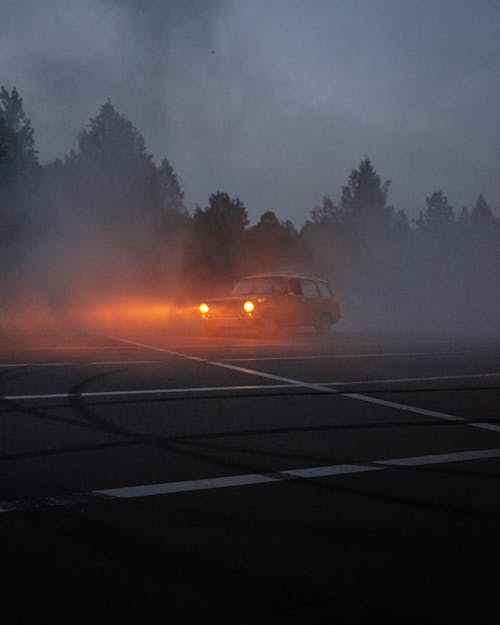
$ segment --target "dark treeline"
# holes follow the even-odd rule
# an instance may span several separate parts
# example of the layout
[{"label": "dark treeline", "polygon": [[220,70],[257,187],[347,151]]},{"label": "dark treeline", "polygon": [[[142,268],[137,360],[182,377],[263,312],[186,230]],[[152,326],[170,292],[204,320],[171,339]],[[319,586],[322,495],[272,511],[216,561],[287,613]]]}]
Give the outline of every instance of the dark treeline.
[{"label": "dark treeline", "polygon": [[0,88],[0,284],[3,301],[18,291],[32,289],[44,294],[51,306],[58,306],[71,297],[131,290],[185,299],[223,289],[241,275],[259,271],[292,270],[309,272],[327,277],[337,291],[346,323],[368,328],[497,332],[500,316],[500,223],[481,194],[474,205],[455,210],[440,189],[429,194],[417,219],[410,221],[403,209],[389,205],[390,181],[383,182],[367,157],[351,173],[337,201],[326,195],[320,205],[313,208],[299,230],[289,221],[281,221],[271,209],[262,214],[257,224],[251,226],[244,203],[220,190],[212,194],[203,208],[199,206],[191,213],[187,210],[179,181],[167,157],[156,165],[139,131],[107,101],[78,136],[77,150],[45,166],[39,164],[32,125],[25,115],[18,91]]}]

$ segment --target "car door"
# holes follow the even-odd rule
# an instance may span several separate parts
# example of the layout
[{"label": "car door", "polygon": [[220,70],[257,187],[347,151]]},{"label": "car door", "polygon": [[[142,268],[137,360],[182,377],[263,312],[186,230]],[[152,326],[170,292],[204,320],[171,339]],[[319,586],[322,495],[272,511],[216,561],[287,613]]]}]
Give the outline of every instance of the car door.
[{"label": "car door", "polygon": [[317,285],[320,292],[320,296],[322,305],[322,311],[329,314],[333,323],[335,323],[339,320],[340,316],[339,307],[327,283],[318,279]]},{"label": "car door", "polygon": [[287,303],[285,315],[287,325],[302,325],[305,313],[304,297],[303,295],[302,284],[300,278],[291,277],[287,279]]},{"label": "car door", "polygon": [[322,299],[315,281],[311,279],[301,279],[302,289],[304,301],[304,324],[309,325],[316,325],[321,316],[322,310]]}]

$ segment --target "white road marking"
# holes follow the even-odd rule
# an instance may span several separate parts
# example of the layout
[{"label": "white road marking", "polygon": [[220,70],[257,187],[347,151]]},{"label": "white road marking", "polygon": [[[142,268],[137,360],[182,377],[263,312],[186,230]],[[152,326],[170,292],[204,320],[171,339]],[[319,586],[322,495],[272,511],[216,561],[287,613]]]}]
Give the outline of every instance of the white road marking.
[{"label": "white road marking", "polygon": [[76,363],[78,364],[98,366],[111,365],[147,364],[159,364],[163,361],[155,360],[123,360],[121,361],[96,361],[85,363]]},{"label": "white road marking", "polygon": [[[14,401],[40,399],[65,399],[73,397],[91,397],[124,396],[185,393],[229,391],[234,390],[274,389],[291,387],[300,387],[333,394],[340,394],[339,389],[330,385],[336,383],[313,383],[233,365],[226,361],[211,361],[201,357],[188,355],[180,352],[116,337],[108,337],[111,339],[139,347],[227,369],[285,383],[277,385],[254,385],[173,389],[146,389],[126,391],[104,391],[86,392],[77,394],[65,393],[18,395],[3,396],[3,399]],[[342,395],[355,400],[435,418],[442,420],[458,422],[467,422],[467,419],[438,411],[429,410],[406,404],[380,399],[375,397],[357,393],[346,393]],[[455,379],[456,376],[445,376],[441,377],[434,376],[430,378],[405,378],[385,380],[385,382],[445,379]],[[494,431],[500,431],[500,427],[492,424],[469,424],[476,428]],[[473,374],[474,377],[498,376],[497,372],[485,374]],[[337,383],[338,387],[348,384],[361,384],[365,381],[349,383]],[[469,376],[457,376],[458,378],[473,377]],[[149,363],[154,361],[135,361]],[[374,381],[366,381],[366,383],[374,383]]]},{"label": "white road marking", "polygon": [[375,352],[356,354],[350,354],[346,353],[338,354],[330,354],[295,356],[286,356],[256,357],[234,358],[223,359],[222,362],[247,362],[270,361],[303,360],[328,359],[349,359],[387,357],[404,357],[425,356],[448,355],[458,355],[470,353],[469,351],[440,351],[438,352],[399,352],[379,353]]},{"label": "white road marking", "polygon": [[[326,382],[304,383],[287,378],[270,374],[261,374],[272,379],[276,379],[287,382],[283,384],[241,385],[205,387],[192,387],[148,389],[94,392],[85,392],[80,394],[62,393],[13,395],[0,396],[3,400],[60,399],[79,396],[87,397],[104,396],[166,394],[226,391],[280,389],[292,387],[306,387],[323,391],[323,387],[330,387],[334,385],[340,387],[380,383],[419,381],[435,381],[451,379],[492,377],[500,377],[500,373],[487,373],[450,376],[441,376],[406,378],[371,380],[363,380],[355,382]],[[454,420],[466,420],[439,412],[420,409],[403,404],[375,398],[371,398],[374,403],[404,409],[412,408],[412,411],[419,410],[421,414]],[[103,363],[99,362],[89,363],[94,365],[103,364],[115,365],[122,364],[147,364],[162,363],[162,361],[118,361]],[[497,431],[500,426],[476,423],[472,426]],[[358,398],[357,394],[351,393],[345,393],[338,389],[330,388],[330,391],[353,398]],[[242,372],[251,374],[255,373],[251,369],[237,368]],[[221,361],[218,366],[226,366]]]},{"label": "white road marking", "polygon": [[96,397],[142,395],[154,395],[184,393],[193,393],[244,390],[260,390],[290,388],[293,385],[287,384],[264,384],[260,385],[247,385],[185,388],[172,388],[150,389],[134,390],[112,391],[102,391],[75,393],[29,394],[31,395],[11,395],[1,396],[0,399],[15,401],[23,400],[56,399],[64,399],[76,397]]},{"label": "white road marking", "polygon": [[472,427],[496,432],[500,432],[500,426],[498,425],[487,423],[470,423],[469,425]]},{"label": "white road marking", "polygon": [[391,378],[368,380],[364,380],[345,382],[336,381],[330,382],[319,382],[318,384],[324,385],[349,386],[390,383],[415,382],[437,381],[448,380],[455,380],[481,378],[489,378],[500,377],[500,372],[492,372],[488,373],[467,374],[457,375],[429,376],[423,377]]},{"label": "white road marking", "polygon": [[[190,356],[183,353],[141,343],[136,343],[126,339],[122,339],[118,337],[108,337],[110,339],[132,344],[155,351],[167,353],[192,360],[196,360],[214,366],[230,369],[247,374],[280,381],[287,383],[293,386],[298,386],[328,393],[339,394],[339,388],[327,386],[323,384],[315,384],[304,381],[263,372],[248,368],[240,367],[227,362],[213,361],[199,357]],[[467,422],[465,418],[436,411],[427,410],[414,406],[380,399],[370,396],[357,393],[347,393],[342,396],[368,403],[381,405],[395,409],[448,421]]]},{"label": "white road marking", "polygon": [[413,413],[432,417],[443,420],[452,421],[466,421],[465,418],[452,415],[445,413],[425,409],[409,405],[368,396],[355,393],[347,393],[342,396],[386,407],[393,408],[404,411],[408,411]]},{"label": "white road marking", "polygon": [[115,365],[147,364],[157,364],[163,362],[158,360],[123,360],[119,361],[102,361],[80,362],[59,362],[37,363],[0,363],[0,368],[17,368],[24,367],[28,368],[43,367],[80,366],[92,366]]},{"label": "white road marking", "polygon": [[75,363],[67,362],[51,362],[47,363],[1,363],[0,368],[6,368],[35,367],[54,367],[67,366],[71,366]]},{"label": "white road marking", "polygon": [[344,464],[283,470],[274,472],[236,475],[170,482],[103,489],[98,489],[88,492],[20,500],[0,501],[0,513],[4,513],[48,507],[69,505],[86,501],[90,502],[104,498],[127,499],[224,488],[285,482],[296,479],[302,480],[326,477],[335,477],[390,469],[394,467],[414,467],[500,458],[500,448],[481,450],[468,450],[456,452],[371,461],[365,464]]},{"label": "white road marking", "polygon": [[319,477],[325,477],[372,471],[381,470],[382,467],[356,464],[343,464],[341,465],[336,465],[289,470],[281,472],[285,476],[289,476],[307,479]]},{"label": "white road marking", "polygon": [[376,461],[375,464],[394,466],[423,466],[435,464],[459,462],[474,460],[496,458],[500,457],[500,449],[489,449],[487,450],[477,450],[428,455]]},{"label": "white road marking", "polygon": [[267,474],[247,474],[192,480],[141,485],[137,486],[98,490],[92,491],[92,494],[116,498],[135,498],[195,491],[278,482],[284,482],[291,479],[307,479],[354,474],[386,469],[395,466],[421,466],[461,462],[484,459],[500,458],[500,449],[490,449],[488,450],[476,450],[402,458],[390,459],[375,461],[369,464],[348,464],[285,470]]},{"label": "white road marking", "polygon": [[140,347],[171,355],[178,356],[190,360],[198,361],[203,362],[207,362],[207,360],[203,358],[197,356],[193,356],[176,351],[149,345],[114,336],[108,336],[109,339],[125,343],[136,347]]},{"label": "white road marking", "polygon": [[205,360],[206,364],[229,369],[247,374],[274,380],[282,381],[294,386],[299,386],[317,389],[328,392],[337,392],[337,390],[333,388],[324,387],[294,379],[254,370],[237,366],[231,365],[225,362],[211,361]]},{"label": "white road marking", "polygon": [[120,498],[135,498],[156,495],[160,495],[201,490],[209,490],[213,489],[266,483],[279,481],[281,479],[275,476],[258,474],[248,474],[246,475],[236,475],[224,477],[212,478],[156,484],[93,491],[94,494]]}]

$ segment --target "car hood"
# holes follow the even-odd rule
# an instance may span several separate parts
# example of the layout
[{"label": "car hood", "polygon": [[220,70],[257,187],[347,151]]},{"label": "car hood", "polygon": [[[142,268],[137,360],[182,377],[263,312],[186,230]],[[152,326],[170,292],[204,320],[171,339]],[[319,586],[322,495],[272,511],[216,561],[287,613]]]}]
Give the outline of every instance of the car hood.
[{"label": "car hood", "polygon": [[212,298],[204,300],[207,304],[214,303],[244,302],[249,299],[260,299],[261,301],[265,297],[261,295],[251,294],[247,294],[245,295],[232,295],[221,297]]}]

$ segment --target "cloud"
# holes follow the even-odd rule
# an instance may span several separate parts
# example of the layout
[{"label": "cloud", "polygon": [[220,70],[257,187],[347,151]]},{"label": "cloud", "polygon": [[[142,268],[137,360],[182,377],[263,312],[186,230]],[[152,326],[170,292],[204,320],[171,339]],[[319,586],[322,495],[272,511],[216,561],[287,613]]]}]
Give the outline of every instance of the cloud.
[{"label": "cloud", "polygon": [[0,23],[0,74],[7,85],[17,85],[36,131],[37,143],[43,162],[62,155],[75,146],[77,133],[107,98],[143,132],[148,147],[158,160],[166,154],[179,175],[189,205],[205,204],[209,194],[220,188],[242,198],[254,220],[268,208],[300,225],[325,192],[337,197],[350,171],[368,153],[382,177],[392,179],[391,201],[413,213],[424,204],[425,196],[441,187],[455,205],[472,204],[480,191],[494,204],[500,202],[500,189],[496,170],[499,156],[496,117],[500,102],[500,88],[494,60],[499,58],[495,28],[496,2],[382,0],[376,4],[367,0],[302,2],[280,0],[169,1],[52,0],[48,2],[0,0],[1,14],[9,16]]}]

